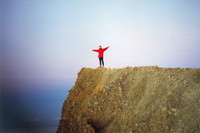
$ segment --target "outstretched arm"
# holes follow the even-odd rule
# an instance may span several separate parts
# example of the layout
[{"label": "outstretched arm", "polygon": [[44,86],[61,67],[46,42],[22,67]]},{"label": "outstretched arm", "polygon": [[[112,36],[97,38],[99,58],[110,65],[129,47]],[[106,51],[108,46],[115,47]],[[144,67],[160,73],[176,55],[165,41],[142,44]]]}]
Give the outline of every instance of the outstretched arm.
[{"label": "outstretched arm", "polygon": [[110,46],[107,47],[103,49],[104,51],[108,49]]},{"label": "outstretched arm", "polygon": [[91,51],[98,52],[100,50],[94,50],[94,49]]}]

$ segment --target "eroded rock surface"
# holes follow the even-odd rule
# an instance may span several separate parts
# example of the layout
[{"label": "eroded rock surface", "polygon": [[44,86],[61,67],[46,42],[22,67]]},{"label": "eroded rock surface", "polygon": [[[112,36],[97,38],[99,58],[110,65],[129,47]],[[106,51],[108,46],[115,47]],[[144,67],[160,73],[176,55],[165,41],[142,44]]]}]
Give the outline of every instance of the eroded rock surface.
[{"label": "eroded rock surface", "polygon": [[57,133],[200,133],[200,69],[161,68],[152,66],[150,67],[131,67],[116,69],[96,68],[98,69],[83,68],[78,74],[77,80],[73,88],[69,90],[69,94],[63,106],[61,118]]}]

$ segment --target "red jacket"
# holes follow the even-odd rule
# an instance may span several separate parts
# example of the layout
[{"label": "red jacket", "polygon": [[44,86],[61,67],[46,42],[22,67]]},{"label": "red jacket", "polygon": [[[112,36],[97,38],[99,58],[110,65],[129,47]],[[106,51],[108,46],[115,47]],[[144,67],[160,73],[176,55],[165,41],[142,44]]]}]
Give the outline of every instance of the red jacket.
[{"label": "red jacket", "polygon": [[101,58],[103,57],[104,50],[105,51],[110,47],[108,47],[101,49],[97,50],[93,50],[93,51],[98,52],[99,56],[98,54],[98,57]]}]

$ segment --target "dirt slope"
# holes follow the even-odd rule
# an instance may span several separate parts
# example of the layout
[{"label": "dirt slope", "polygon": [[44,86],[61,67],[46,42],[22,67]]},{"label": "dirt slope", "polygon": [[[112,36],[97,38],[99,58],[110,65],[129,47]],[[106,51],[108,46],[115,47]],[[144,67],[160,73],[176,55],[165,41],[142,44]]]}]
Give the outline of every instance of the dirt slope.
[{"label": "dirt slope", "polygon": [[200,133],[200,69],[161,68],[152,66],[150,67],[130,67],[118,69],[112,69],[100,68],[96,69],[84,68],[79,72],[77,80],[73,88],[69,92],[69,94],[63,106],[61,118],[57,133],[136,133]]}]

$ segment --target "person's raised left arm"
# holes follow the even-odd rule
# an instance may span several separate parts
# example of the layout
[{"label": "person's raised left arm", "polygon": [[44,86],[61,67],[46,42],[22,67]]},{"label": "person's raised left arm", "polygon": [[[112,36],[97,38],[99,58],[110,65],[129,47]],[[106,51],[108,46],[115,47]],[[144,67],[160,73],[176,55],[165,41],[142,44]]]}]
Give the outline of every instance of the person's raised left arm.
[{"label": "person's raised left arm", "polygon": [[104,51],[108,49],[110,46],[107,47],[103,49]]}]

